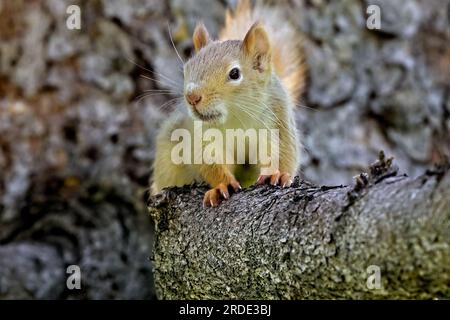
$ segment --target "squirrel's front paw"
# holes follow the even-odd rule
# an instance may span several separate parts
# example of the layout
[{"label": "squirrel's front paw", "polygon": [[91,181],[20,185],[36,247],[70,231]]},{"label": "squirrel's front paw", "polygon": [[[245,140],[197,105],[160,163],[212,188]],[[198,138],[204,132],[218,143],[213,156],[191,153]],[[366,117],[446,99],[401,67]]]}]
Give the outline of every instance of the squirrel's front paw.
[{"label": "squirrel's front paw", "polygon": [[226,200],[230,198],[228,187],[229,185],[236,192],[242,189],[238,181],[234,180],[236,181],[231,181],[229,184],[223,183],[220,184],[206,192],[203,201],[203,206],[206,207],[210,206],[213,207],[218,206],[222,200],[222,199]]},{"label": "squirrel's front paw", "polygon": [[285,172],[280,172],[278,169],[274,174],[270,175],[260,175],[256,183],[259,185],[269,184],[274,185],[274,186],[279,185],[284,188],[285,187],[289,187],[292,183],[291,175],[289,173]]}]

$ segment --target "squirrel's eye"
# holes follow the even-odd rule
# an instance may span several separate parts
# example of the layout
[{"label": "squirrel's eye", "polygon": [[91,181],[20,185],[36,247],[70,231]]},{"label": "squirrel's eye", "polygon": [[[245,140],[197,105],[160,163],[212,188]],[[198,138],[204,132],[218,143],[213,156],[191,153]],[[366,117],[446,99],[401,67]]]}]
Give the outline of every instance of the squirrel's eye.
[{"label": "squirrel's eye", "polygon": [[234,80],[238,80],[240,77],[240,70],[237,68],[233,68],[229,73],[229,79]]}]

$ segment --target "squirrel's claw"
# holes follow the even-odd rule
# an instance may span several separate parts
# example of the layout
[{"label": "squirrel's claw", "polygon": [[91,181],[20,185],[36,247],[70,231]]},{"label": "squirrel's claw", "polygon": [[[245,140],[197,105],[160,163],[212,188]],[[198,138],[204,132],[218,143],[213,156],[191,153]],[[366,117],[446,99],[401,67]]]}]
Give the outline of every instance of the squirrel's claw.
[{"label": "squirrel's claw", "polygon": [[[210,207],[208,206],[214,207],[218,206],[222,200],[222,199],[227,200],[231,197],[230,196],[228,189],[228,185],[224,183],[222,183],[217,186],[213,188],[206,192],[203,201],[203,206],[206,207]],[[233,181],[228,184],[232,187],[235,192],[236,192],[242,189],[238,181]]]},{"label": "squirrel's claw", "polygon": [[264,185],[268,183],[274,186],[278,185],[284,188],[285,187],[289,187],[292,183],[291,175],[290,174],[285,172],[281,173],[281,172],[277,170],[274,174],[270,175],[260,175],[256,183],[258,185]]},{"label": "squirrel's claw", "polygon": [[242,189],[242,188],[239,182],[237,181],[232,181],[231,183],[230,181],[230,186],[232,187],[235,192],[241,191]]},{"label": "squirrel's claw", "polygon": [[207,207],[209,206],[213,207],[217,206],[220,202],[220,196],[218,190],[215,188],[206,192],[206,193],[203,200],[203,207]]},{"label": "squirrel's claw", "polygon": [[280,180],[280,184],[282,188],[289,187],[291,186],[293,182],[291,178],[291,175],[287,173],[283,173],[285,174],[281,174]]}]

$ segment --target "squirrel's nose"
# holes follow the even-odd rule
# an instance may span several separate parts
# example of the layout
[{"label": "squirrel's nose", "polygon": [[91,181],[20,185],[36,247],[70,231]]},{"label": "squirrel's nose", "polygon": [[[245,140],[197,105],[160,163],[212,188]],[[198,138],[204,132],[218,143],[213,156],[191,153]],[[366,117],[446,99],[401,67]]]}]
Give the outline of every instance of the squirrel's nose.
[{"label": "squirrel's nose", "polygon": [[186,98],[188,102],[188,103],[194,107],[198,105],[202,99],[202,96],[198,94],[194,93],[189,93],[191,94],[186,94]]}]

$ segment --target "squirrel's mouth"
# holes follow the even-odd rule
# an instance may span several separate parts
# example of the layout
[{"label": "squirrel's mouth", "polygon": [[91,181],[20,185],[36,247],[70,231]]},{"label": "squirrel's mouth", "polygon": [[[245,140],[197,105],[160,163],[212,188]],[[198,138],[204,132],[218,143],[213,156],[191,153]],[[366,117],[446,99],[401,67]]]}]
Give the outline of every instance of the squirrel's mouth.
[{"label": "squirrel's mouth", "polygon": [[197,118],[198,117],[201,120],[207,122],[213,122],[217,121],[222,118],[222,114],[218,112],[216,112],[205,114],[200,113],[196,108],[192,108],[193,112]]}]

